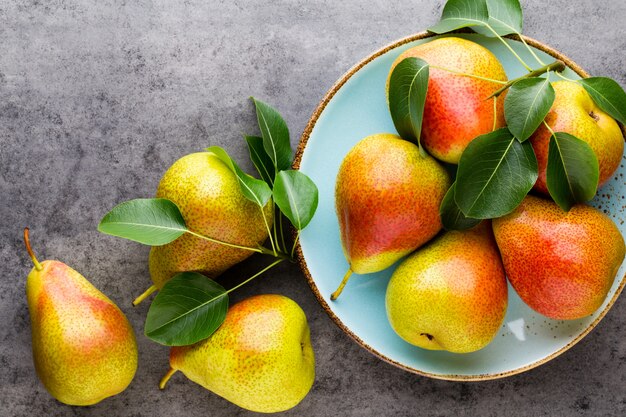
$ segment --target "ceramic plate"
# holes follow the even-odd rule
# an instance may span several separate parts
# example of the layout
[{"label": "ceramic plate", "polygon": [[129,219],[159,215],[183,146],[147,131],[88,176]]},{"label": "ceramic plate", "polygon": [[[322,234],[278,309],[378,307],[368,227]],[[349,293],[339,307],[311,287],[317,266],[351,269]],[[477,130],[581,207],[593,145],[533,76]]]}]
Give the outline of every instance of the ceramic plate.
[{"label": "ceramic plate", "polygon": [[[385,291],[394,266],[380,273],[352,277],[340,298],[332,303],[329,295],[335,290],[348,266],[342,251],[334,205],[335,180],[342,159],[360,139],[374,133],[395,131],[386,103],[385,84],[391,63],[404,50],[430,40],[428,34],[422,33],[398,41],[376,52],[355,66],[332,87],[314,113],[303,135],[294,165],[312,178],[319,187],[319,208],[312,222],[302,233],[299,250],[300,264],[317,298],[332,319],[359,344],[378,357],[406,370],[431,377],[452,380],[480,380],[504,377],[531,369],[559,355],[584,337],[608,311],[624,286],[626,266],[622,266],[603,306],[591,316],[576,321],[554,321],[535,313],[522,302],[509,285],[509,305],[503,325],[492,342],[476,353],[464,354],[422,350],[405,342],[394,333],[387,320],[385,309]],[[614,178],[602,188],[592,204],[610,215],[624,235],[626,231],[624,220],[624,164]],[[501,61],[510,79],[522,75],[524,70],[499,40],[468,33],[452,35],[472,40],[491,50]],[[556,51],[529,38],[525,38],[543,60],[549,62],[555,58],[563,60],[569,67],[564,74],[572,78],[588,76],[577,65]],[[535,62],[519,40],[506,40],[526,62]]]}]

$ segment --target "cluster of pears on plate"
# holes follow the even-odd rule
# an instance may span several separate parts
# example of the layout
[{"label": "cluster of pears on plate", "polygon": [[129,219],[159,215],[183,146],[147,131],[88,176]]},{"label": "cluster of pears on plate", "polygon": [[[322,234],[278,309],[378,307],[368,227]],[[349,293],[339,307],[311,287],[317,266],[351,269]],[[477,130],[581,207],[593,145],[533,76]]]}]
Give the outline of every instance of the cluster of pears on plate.
[{"label": "cluster of pears on plate", "polygon": [[[456,37],[447,37],[422,44],[404,51],[392,65],[392,69],[407,57],[421,58],[430,64],[430,77],[424,106],[421,142],[430,155],[421,155],[418,146],[393,134],[376,134],[364,138],[351,149],[341,164],[336,183],[336,207],[343,249],[350,269],[332,299],[337,299],[352,272],[366,274],[384,270],[407,255],[394,272],[388,285],[385,299],[388,319],[395,332],[407,342],[425,349],[465,353],[481,349],[491,341],[502,324],[507,307],[507,277],[520,298],[534,310],[552,319],[570,320],[589,316],[603,304],[625,255],[624,239],[610,217],[590,206],[578,203],[567,213],[549,198],[546,183],[546,170],[550,130],[544,125],[537,129],[530,139],[538,161],[539,175],[534,187],[535,195],[528,195],[514,211],[497,219],[485,220],[468,230],[441,231],[440,206],[451,184],[450,175],[441,163],[457,164],[464,149],[474,138],[505,126],[503,94],[499,96],[495,106],[487,99],[500,87],[487,79],[507,81],[504,67],[490,51],[474,42]],[[603,185],[615,172],[622,158],[624,139],[618,123],[597,106],[582,86],[570,81],[552,82],[557,96],[544,122],[554,130],[572,134],[588,143],[599,160],[599,186]],[[477,77],[465,77],[458,73],[472,74]]]},{"label": "cluster of pears on plate", "polygon": [[[50,394],[62,403],[82,406],[91,405],[125,390],[132,380],[137,369],[138,353],[134,331],[123,312],[108,298],[79,273],[64,263],[54,260],[38,261],[31,248],[27,228],[24,233],[26,246],[34,265],[28,277],[26,288],[31,319],[33,356],[37,374]],[[161,389],[178,369],[191,380],[243,408],[259,412],[278,412],[294,407],[307,395],[314,381],[315,362],[306,315],[296,302],[282,295],[266,294],[248,298],[230,307],[222,324],[209,338],[188,346],[172,346],[170,353],[170,369],[160,383]],[[241,245],[255,246],[269,237],[264,221],[274,222],[270,203],[264,208],[265,220],[260,209],[243,196],[236,175],[213,152],[199,152],[182,157],[166,171],[157,189],[157,197],[166,198],[176,203],[188,227],[198,233],[228,242],[237,242]],[[154,285],[132,303],[137,304],[179,272],[198,271],[209,277],[214,277],[250,256],[253,252],[204,240],[191,234],[186,234],[170,243],[153,247],[149,257],[149,269]]]}]

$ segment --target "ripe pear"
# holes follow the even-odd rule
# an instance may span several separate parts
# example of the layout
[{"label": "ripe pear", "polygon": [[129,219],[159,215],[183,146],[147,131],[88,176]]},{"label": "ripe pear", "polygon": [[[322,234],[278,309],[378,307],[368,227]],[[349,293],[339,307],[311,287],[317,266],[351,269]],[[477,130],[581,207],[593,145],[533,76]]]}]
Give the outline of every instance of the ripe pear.
[{"label": "ripe pear", "polygon": [[253,411],[267,413],[285,411],[297,405],[308,393],[313,383],[315,374],[315,361],[310,339],[310,331],[304,312],[292,299],[279,295],[257,295],[244,300],[230,307],[225,320],[215,333],[207,339],[190,346],[172,347],[170,353],[170,370],[162,380],[160,386],[162,390],[171,376],[178,370],[182,371],[189,379],[242,408]]},{"label": "ripe pear", "polygon": [[503,267],[488,220],[467,231],[453,231],[447,232],[403,261],[393,274],[386,291],[386,308],[389,321],[395,332],[407,342],[425,349],[465,353],[481,349],[491,341],[502,324],[507,309],[507,285]]},{"label": "ripe pear", "polygon": [[493,229],[509,280],[522,300],[534,310],[552,319],[577,319],[591,314],[601,306],[612,284],[625,255],[624,238],[610,218],[595,208],[582,204],[575,205],[569,212],[564,212],[552,201],[528,195],[516,210],[506,216],[493,220]]},{"label": "ripe pear", "polygon": [[423,117],[421,143],[435,158],[449,163],[458,164],[461,155],[469,142],[478,136],[488,133],[497,128],[505,126],[504,109],[504,93],[496,99],[495,115],[493,99],[486,99],[503,85],[500,83],[473,77],[474,76],[492,79],[505,82],[507,78],[504,68],[495,55],[481,45],[468,40],[455,37],[447,37],[433,40],[411,48],[401,53],[392,65],[390,73],[403,59],[411,57],[421,58],[429,64],[429,79]]},{"label": "ripe pear", "polygon": [[448,172],[434,159],[428,155],[421,156],[417,146],[392,134],[376,134],[364,138],[351,149],[342,162],[336,180],[336,207],[343,250],[350,267],[339,288],[331,298],[336,299],[352,272],[363,274],[382,271],[429,240],[441,230],[442,225],[439,213],[439,206],[451,182]]},{"label": "ripe pear", "polygon": [[[596,105],[590,96],[580,84],[568,81],[557,81],[552,83],[555,93],[555,101],[546,117],[545,121],[554,132],[565,132],[575,136],[589,144],[598,159],[599,165],[599,186],[603,185],[613,174],[617,169],[621,161],[624,148],[624,139],[621,131],[616,121]],[[539,175],[534,189],[544,194],[549,195],[546,183],[546,171],[551,133],[543,123],[534,133],[530,139],[537,158]]]},{"label": "ripe pear", "polygon": [[137,347],[134,332],[126,317],[114,303],[97,289],[79,273],[62,262],[49,260],[39,263],[31,251],[27,228],[24,234],[26,246],[35,266],[27,277],[26,291],[31,320],[33,358],[37,374],[48,392],[60,402],[70,405],[85,406],[95,404],[106,398],[122,392],[131,382],[137,369]]},{"label": "ripe pear", "polygon": [[[210,152],[200,152],[184,156],[174,163],[165,173],[158,186],[156,197],[169,199],[178,206],[189,229],[199,234],[225,242],[247,247],[256,247],[267,239],[269,230],[273,223],[273,214],[271,201],[267,203],[262,211],[256,204],[246,199],[242,193],[236,176],[217,156]],[[185,234],[172,242],[162,246],[156,246],[151,249],[149,257],[149,270],[154,284],[133,303],[137,304],[156,289],[160,289],[168,280],[179,272],[196,271],[210,277],[218,276],[227,269],[253,255],[253,251],[231,247],[206,240],[190,234]]]}]

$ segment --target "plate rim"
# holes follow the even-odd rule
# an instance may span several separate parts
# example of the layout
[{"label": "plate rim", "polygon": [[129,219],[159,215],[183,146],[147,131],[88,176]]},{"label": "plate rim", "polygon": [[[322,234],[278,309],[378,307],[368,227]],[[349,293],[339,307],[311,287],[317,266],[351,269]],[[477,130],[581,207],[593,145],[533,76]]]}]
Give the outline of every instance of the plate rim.
[{"label": "plate rim", "polygon": [[[385,362],[411,373],[436,379],[452,381],[481,381],[498,379],[526,372],[552,360],[571,348],[593,330],[609,311],[626,285],[626,275],[622,276],[621,283],[607,305],[600,313],[596,319],[575,338],[560,349],[541,359],[524,366],[504,372],[469,375],[431,373],[401,363],[383,354],[369,345],[343,323],[341,319],[335,314],[321,294],[308,268],[300,242],[296,244],[297,261],[313,293],[322,307],[336,325],[359,345],[373,355]],[[296,151],[292,168],[296,170],[300,168],[302,157],[311,134],[321,114],[335,95],[352,76],[370,62],[393,49],[414,41],[434,37],[440,35],[431,32],[423,31],[395,40],[372,53],[354,65],[337,80],[326,93],[313,112],[300,138]],[[524,35],[509,35],[504,37],[519,42],[523,40],[529,45],[553,57],[562,61],[582,78],[588,78],[589,74],[571,59],[555,49],[539,41]],[[450,33],[475,33],[469,30],[458,30]],[[622,133],[626,136],[626,128],[621,126]]]}]

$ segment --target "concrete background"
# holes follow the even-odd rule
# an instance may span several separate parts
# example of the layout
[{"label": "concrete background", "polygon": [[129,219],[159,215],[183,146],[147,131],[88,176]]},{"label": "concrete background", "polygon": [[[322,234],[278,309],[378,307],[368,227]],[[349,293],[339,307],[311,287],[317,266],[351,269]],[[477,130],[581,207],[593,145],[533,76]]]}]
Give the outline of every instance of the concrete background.
[{"label": "concrete background", "polygon": [[[344,1],[228,1],[196,0],[76,1],[2,0],[0,4],[0,262],[3,269],[0,290],[0,416],[245,416],[246,412],[177,375],[163,393],[156,386],[167,367],[168,350],[141,335],[148,302],[131,309],[130,300],[148,285],[147,247],[99,234],[95,227],[103,214],[117,203],[131,198],[151,196],[163,171],[179,157],[211,144],[224,146],[247,170],[251,168],[241,133],[256,133],[254,113],[247,96],[254,95],[274,105],[283,113],[291,130],[294,148],[311,113],[327,89],[357,61],[383,45],[433,24],[441,13],[442,0]],[[622,297],[603,321],[587,338],[563,355],[537,369],[508,379],[477,383],[455,383],[433,380],[406,373],[376,359],[343,334],[319,307],[297,266],[285,265],[233,295],[235,301],[255,293],[281,292],[297,301],[308,314],[317,360],[317,381],[307,398],[286,416],[445,416],[523,416],[624,415],[626,411],[626,298]],[[30,326],[24,292],[25,278],[31,266],[22,245],[21,230],[29,224],[35,249],[41,258],[61,259],[81,272],[122,307],[137,331],[141,363],[134,381],[124,393],[89,408],[70,408],[50,398],[35,376],[30,349]],[[524,1],[525,33],[556,47],[593,74],[610,76],[626,86],[626,1],[556,0],[549,2]],[[232,282],[258,269],[258,258],[234,268],[223,280]]]}]

